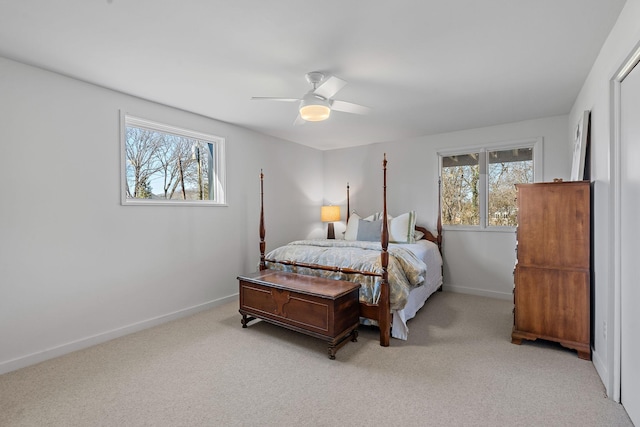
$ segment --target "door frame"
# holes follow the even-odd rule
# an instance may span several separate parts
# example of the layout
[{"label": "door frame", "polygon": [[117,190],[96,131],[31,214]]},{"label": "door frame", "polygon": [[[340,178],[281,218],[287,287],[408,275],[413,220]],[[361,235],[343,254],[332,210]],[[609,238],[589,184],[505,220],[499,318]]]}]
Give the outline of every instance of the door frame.
[{"label": "door frame", "polygon": [[612,338],[608,344],[610,357],[609,362],[610,371],[609,376],[610,389],[612,393],[611,398],[620,404],[621,399],[621,279],[622,269],[620,257],[621,253],[621,158],[621,83],[640,61],[640,42],[639,42],[611,79],[611,123],[610,168],[611,173],[610,180],[611,186],[610,197],[610,216],[609,231],[612,238],[609,262],[611,267],[610,272],[610,283],[613,283],[613,296],[610,300],[608,312],[608,321],[612,328]]}]

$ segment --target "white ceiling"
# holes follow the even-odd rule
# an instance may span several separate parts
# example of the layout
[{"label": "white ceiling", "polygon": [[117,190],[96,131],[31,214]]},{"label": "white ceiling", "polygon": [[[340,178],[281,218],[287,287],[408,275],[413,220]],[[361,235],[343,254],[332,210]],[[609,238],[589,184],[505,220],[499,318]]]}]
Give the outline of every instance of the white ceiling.
[{"label": "white ceiling", "polygon": [[[0,55],[69,76],[323,150],[486,126],[568,113],[600,49],[623,6],[623,0],[322,0],[0,0]],[[249,100],[253,96],[300,97],[310,89],[304,73],[317,70],[331,73],[349,82],[334,98],[372,107],[368,116],[334,112],[328,121],[294,126],[298,104]]]}]

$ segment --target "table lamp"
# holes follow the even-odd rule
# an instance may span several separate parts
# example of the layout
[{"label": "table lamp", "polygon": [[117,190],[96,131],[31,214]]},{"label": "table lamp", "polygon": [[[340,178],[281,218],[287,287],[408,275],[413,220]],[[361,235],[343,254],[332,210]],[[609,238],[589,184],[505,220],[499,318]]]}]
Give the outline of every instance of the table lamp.
[{"label": "table lamp", "polygon": [[328,230],[327,239],[335,239],[334,226],[333,222],[340,220],[340,210],[339,206],[322,206],[321,211],[321,222],[328,222]]}]

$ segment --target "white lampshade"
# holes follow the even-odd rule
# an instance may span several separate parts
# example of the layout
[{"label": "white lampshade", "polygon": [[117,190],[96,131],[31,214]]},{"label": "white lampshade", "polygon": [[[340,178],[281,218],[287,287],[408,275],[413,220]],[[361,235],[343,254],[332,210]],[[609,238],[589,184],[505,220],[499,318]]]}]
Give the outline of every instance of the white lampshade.
[{"label": "white lampshade", "polygon": [[306,94],[301,102],[299,111],[301,118],[307,121],[322,121],[329,118],[331,111],[328,101],[321,97],[310,92]]}]

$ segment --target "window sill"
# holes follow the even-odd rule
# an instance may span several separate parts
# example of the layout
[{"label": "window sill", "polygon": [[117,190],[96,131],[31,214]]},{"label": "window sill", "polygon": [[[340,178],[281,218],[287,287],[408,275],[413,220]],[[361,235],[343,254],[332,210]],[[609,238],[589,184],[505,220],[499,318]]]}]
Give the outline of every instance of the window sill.
[{"label": "window sill", "polygon": [[120,204],[124,206],[190,206],[213,207],[224,207],[229,206],[225,203],[221,203],[212,201],[196,200],[192,201],[172,200],[160,200],[138,199],[128,199]]},{"label": "window sill", "polygon": [[476,232],[489,232],[493,233],[497,232],[502,233],[515,233],[518,227],[494,226],[490,227],[470,226],[463,226],[465,225],[457,226],[450,226],[444,225],[443,228],[444,231],[453,231]]}]

